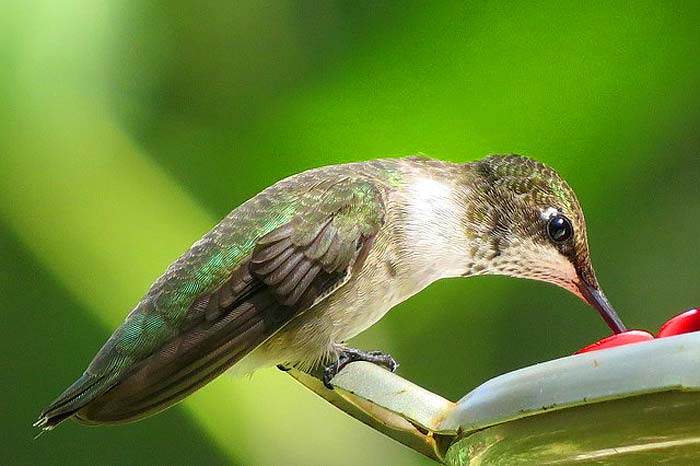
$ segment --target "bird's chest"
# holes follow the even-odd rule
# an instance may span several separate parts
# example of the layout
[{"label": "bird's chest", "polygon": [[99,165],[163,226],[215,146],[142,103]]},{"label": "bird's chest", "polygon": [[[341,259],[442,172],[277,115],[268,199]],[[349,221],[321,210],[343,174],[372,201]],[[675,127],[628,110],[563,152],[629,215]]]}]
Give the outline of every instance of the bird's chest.
[{"label": "bird's chest", "polygon": [[391,308],[404,301],[424,288],[434,280],[434,271],[409,266],[399,244],[390,233],[377,236],[371,255],[370,253],[365,262],[348,283],[328,300],[324,313],[330,326],[330,332],[334,341],[345,341],[363,331],[381,319]]},{"label": "bird's chest", "polygon": [[456,208],[449,188],[433,180],[419,179],[403,192],[396,193],[388,204],[384,225],[378,234],[364,263],[356,270],[348,283],[330,296],[316,315],[326,322],[328,333],[333,341],[343,341],[353,337],[378,321],[393,307],[409,298],[440,278],[458,275],[462,270],[465,255],[459,245],[463,243],[462,232],[455,216]]}]

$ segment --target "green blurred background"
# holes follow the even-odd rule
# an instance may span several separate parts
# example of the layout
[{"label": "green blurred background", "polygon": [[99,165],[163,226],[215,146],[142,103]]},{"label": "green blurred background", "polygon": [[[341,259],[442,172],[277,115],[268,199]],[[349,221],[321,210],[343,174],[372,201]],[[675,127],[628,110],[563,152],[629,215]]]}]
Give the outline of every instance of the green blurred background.
[{"label": "green blurred background", "polygon": [[[424,465],[430,462],[342,414],[277,370],[260,371],[249,381],[223,376],[174,409],[136,424],[95,429],[69,423],[35,441],[31,425],[41,408],[77,377],[106,338],[166,266],[236,205],[283,177],[319,165],[417,153],[463,162],[497,152],[523,153],[554,165],[574,187],[586,212],[593,259],[604,289],[629,327],[655,329],[671,315],[700,302],[698,292],[700,181],[700,59],[700,11],[694,2],[551,2],[545,3],[439,2],[265,1],[224,2],[108,0],[5,0],[0,6],[0,291],[2,300],[1,457],[10,464],[105,464],[370,465],[383,464]],[[454,400],[490,377],[530,364],[566,355],[608,333],[602,321],[576,298],[550,285],[496,277],[441,281],[401,306],[352,343],[362,348],[388,350],[402,363],[399,374]]]}]

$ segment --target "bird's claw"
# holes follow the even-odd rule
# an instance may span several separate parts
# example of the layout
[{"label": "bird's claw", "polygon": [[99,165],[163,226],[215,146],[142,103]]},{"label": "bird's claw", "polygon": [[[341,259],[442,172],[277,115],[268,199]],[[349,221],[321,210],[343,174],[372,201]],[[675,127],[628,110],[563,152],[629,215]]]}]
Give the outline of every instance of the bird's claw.
[{"label": "bird's claw", "polygon": [[277,364],[276,367],[281,371],[285,372],[289,372],[291,369],[291,367],[288,367],[283,364]]},{"label": "bird's claw", "polygon": [[379,351],[367,351],[351,348],[343,348],[339,353],[338,358],[335,362],[325,367],[323,373],[323,383],[328,389],[333,389],[331,381],[343,368],[352,362],[359,361],[364,361],[383,366],[393,373],[395,373],[400,364],[390,355]]}]

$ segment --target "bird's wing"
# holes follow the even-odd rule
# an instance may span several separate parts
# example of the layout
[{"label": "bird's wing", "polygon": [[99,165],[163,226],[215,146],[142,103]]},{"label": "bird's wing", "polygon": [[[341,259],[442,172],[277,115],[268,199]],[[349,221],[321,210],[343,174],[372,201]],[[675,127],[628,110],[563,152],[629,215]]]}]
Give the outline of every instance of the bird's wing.
[{"label": "bird's wing", "polygon": [[[294,212],[255,241],[251,252],[218,288],[198,295],[179,317],[176,312],[155,312],[152,299],[145,299],[107,341],[83,375],[41,414],[37,426],[49,428],[76,413],[80,420],[91,423],[116,422],[138,419],[164,409],[213,379],[267,339],[293,318],[324,299],[348,281],[354,268],[359,267],[383,221],[384,207],[380,190],[369,180],[344,178],[332,183],[320,183],[300,196]],[[193,270],[194,275],[213,271]],[[211,267],[212,260],[206,260],[206,266]]]}]

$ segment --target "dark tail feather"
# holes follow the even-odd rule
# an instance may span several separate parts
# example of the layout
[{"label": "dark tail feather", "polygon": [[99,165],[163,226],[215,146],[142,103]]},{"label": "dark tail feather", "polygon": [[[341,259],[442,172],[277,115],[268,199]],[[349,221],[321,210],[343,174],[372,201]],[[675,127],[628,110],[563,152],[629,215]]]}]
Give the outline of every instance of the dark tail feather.
[{"label": "dark tail feather", "polygon": [[269,292],[260,292],[239,305],[219,321],[200,324],[174,338],[143,362],[108,391],[76,413],[76,418],[85,423],[94,424],[128,422],[152,415],[178,402],[225,371],[274,333],[285,320],[278,317],[286,312]]},{"label": "dark tail feather", "polygon": [[97,355],[86,372],[43,411],[34,425],[48,431],[72,415],[83,423],[96,424],[128,422],[154,414],[176,403],[223,372],[267,339],[293,315],[292,308],[280,305],[270,291],[247,287],[244,300],[231,302],[218,296],[218,292],[203,299],[202,303],[194,308],[191,327],[183,329],[148,356],[136,362],[123,360],[123,354],[115,351],[122,336],[117,330]]},{"label": "dark tail feather", "polygon": [[72,416],[80,409],[110,388],[109,376],[96,376],[85,373],[69,387],[55,400],[46,408],[41,412],[38,419],[33,425],[43,430],[50,430],[66,419]]}]

